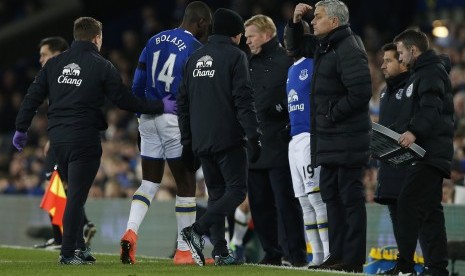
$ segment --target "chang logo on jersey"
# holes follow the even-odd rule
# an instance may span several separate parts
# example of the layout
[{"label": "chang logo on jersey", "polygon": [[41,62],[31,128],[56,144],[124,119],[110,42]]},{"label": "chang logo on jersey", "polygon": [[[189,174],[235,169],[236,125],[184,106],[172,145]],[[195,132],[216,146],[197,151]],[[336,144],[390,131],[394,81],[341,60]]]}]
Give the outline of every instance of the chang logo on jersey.
[{"label": "chang logo on jersey", "polygon": [[397,100],[401,100],[402,98],[402,96],[404,89],[399,89],[397,93],[396,94],[396,98]]},{"label": "chang logo on jersey", "polygon": [[288,112],[299,111],[304,111],[305,108],[304,103],[300,103],[302,104],[288,104]]},{"label": "chang logo on jersey", "polygon": [[203,77],[207,76],[211,78],[212,77],[214,76],[216,70],[212,70],[209,68],[213,66],[213,60],[211,56],[207,55],[206,55],[197,60],[196,65],[196,69],[194,69],[193,73],[193,77]]},{"label": "chang logo on jersey", "polygon": [[297,101],[299,100],[297,92],[293,89],[292,88],[288,94],[288,103],[293,103],[291,102]]},{"label": "chang logo on jersey", "polygon": [[291,104],[294,102],[298,101],[299,99],[297,92],[293,89],[292,88],[288,94],[288,112],[299,111],[303,111],[304,109],[304,103],[296,104]]},{"label": "chang logo on jersey", "polygon": [[413,83],[409,85],[406,92],[406,96],[409,97],[412,95],[413,89]]},{"label": "chang logo on jersey", "polygon": [[308,77],[308,70],[306,69],[302,69],[299,76],[299,79],[302,81],[306,80]]},{"label": "chang logo on jersey", "polygon": [[70,84],[74,85],[78,87],[82,84],[82,79],[76,78],[80,75],[81,71],[81,67],[77,64],[76,63],[72,63],[65,66],[62,71],[62,75],[59,76],[57,81],[61,84]]}]

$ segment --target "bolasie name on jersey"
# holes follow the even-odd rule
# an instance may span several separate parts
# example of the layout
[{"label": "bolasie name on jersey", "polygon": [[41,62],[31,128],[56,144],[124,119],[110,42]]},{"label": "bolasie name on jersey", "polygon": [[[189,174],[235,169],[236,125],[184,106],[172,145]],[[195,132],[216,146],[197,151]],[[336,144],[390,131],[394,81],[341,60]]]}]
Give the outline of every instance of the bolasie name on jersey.
[{"label": "bolasie name on jersey", "polygon": [[187,48],[185,43],[181,40],[183,39],[178,39],[177,37],[173,37],[172,39],[171,35],[160,35],[160,36],[155,38],[156,45],[162,42],[167,42],[171,43],[176,46],[177,46],[179,51],[181,51]]}]

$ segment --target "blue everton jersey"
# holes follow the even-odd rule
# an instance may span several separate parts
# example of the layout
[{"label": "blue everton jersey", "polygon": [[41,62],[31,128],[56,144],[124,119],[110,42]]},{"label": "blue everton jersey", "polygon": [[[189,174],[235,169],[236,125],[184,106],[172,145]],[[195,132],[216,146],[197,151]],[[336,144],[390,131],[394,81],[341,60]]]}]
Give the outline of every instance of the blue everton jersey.
[{"label": "blue everton jersey", "polygon": [[172,99],[176,99],[177,90],[182,79],[183,67],[190,55],[200,47],[201,43],[189,32],[180,28],[174,29],[162,32],[154,36],[148,41],[139,58],[139,63],[134,76],[133,87],[133,93],[142,98],[146,98],[152,100],[156,99],[160,100],[168,94],[172,95]]},{"label": "blue everton jersey", "polygon": [[310,132],[310,98],[311,82],[313,70],[313,59],[306,58],[302,58],[297,61],[289,68],[288,73],[287,85],[288,107],[291,129],[291,136],[294,136],[304,132]]}]

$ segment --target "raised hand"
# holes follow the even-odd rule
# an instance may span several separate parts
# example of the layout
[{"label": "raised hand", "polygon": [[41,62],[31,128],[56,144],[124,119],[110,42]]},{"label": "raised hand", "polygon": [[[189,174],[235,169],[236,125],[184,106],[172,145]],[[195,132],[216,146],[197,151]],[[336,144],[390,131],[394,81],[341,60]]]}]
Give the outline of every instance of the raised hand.
[{"label": "raised hand", "polygon": [[295,8],[293,18],[293,22],[296,23],[300,22],[301,21],[303,16],[307,13],[313,9],[313,7],[307,4],[301,3],[299,3]]}]

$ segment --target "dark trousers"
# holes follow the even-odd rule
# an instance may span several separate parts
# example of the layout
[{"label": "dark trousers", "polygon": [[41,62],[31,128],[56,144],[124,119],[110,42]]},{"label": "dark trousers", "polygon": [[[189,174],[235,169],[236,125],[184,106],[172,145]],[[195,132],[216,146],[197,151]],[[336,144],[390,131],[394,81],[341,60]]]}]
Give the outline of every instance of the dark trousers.
[{"label": "dark trousers", "polygon": [[246,149],[241,146],[206,156],[200,156],[202,167],[209,196],[206,213],[198,219],[193,226],[196,232],[200,234],[204,234],[209,230],[211,235],[210,237],[214,248],[212,254],[214,256],[228,253],[225,237],[225,217],[232,212],[244,201],[246,193],[246,187],[248,163],[247,158]]},{"label": "dark trousers", "polygon": [[[426,268],[431,263],[431,259],[429,255],[430,251],[427,241],[428,239],[433,238],[434,238],[434,236],[430,237],[427,236],[434,234],[428,229],[423,228],[420,230],[419,237],[419,241],[421,249],[423,253],[424,261]],[[396,204],[388,205],[388,208],[391,219],[393,226],[393,231],[396,242],[398,245],[398,213],[397,202]],[[442,210],[442,205],[440,205],[440,209]]]},{"label": "dark trousers", "polygon": [[361,265],[365,263],[366,245],[366,237],[367,221],[364,194],[364,188],[362,182],[362,175],[363,171],[362,167],[353,167],[322,165],[320,173],[320,188],[322,199],[326,203],[328,216],[329,246],[331,256],[336,260],[341,261],[346,264]]},{"label": "dark trousers", "polygon": [[[62,242],[62,232],[61,227],[60,227],[56,225],[52,224],[53,236],[55,243],[61,244]],[[84,224],[85,225],[89,222],[84,209],[83,218],[85,219],[83,219],[81,227],[84,228]],[[54,217],[50,216],[50,220],[52,223],[53,218]]]},{"label": "dark trousers", "polygon": [[266,254],[266,258],[275,259],[285,256],[293,264],[300,264],[306,261],[306,250],[302,211],[299,202],[295,197],[289,167],[281,167],[279,168],[257,170],[249,170],[248,189],[249,202],[252,216],[254,223],[254,229]]},{"label": "dark trousers", "polygon": [[[47,180],[50,180],[50,178],[54,170],[57,163],[57,159],[55,155],[55,151],[50,147],[48,152],[47,153],[45,161],[45,168]],[[61,227],[60,227],[56,225],[52,224],[53,236],[55,243],[61,244],[62,242],[62,232]],[[90,221],[88,219],[84,211],[84,219],[82,227]],[[64,180],[63,176],[63,171],[59,168],[58,167],[58,172],[63,181]],[[53,218],[54,217],[50,216],[50,220],[52,223]]]},{"label": "dark trousers", "polygon": [[[62,243],[62,236],[61,227],[57,225],[52,224],[53,238],[55,242],[55,243],[60,244]],[[49,215],[51,224],[53,220],[53,216]]]},{"label": "dark trousers", "polygon": [[89,144],[84,143],[80,144],[55,144],[53,148],[57,158],[58,165],[61,169],[62,177],[67,183],[67,201],[63,221],[63,233],[61,255],[69,257],[74,254],[75,249],[85,248],[83,235],[84,215],[84,205],[87,199],[88,193],[93,182],[100,165],[100,161],[102,150],[100,143],[93,143]]},{"label": "dark trousers", "polygon": [[406,184],[401,191],[398,200],[398,223],[397,228],[399,256],[401,262],[410,269],[413,269],[414,264],[413,259],[419,235],[420,229],[424,229],[425,243],[428,245],[425,254],[428,258],[428,267],[434,275],[448,275],[447,267],[448,263],[447,244],[444,215],[441,203],[442,197],[442,191],[443,173],[438,169],[429,165],[417,164],[409,168]]}]

